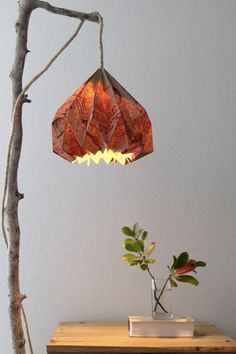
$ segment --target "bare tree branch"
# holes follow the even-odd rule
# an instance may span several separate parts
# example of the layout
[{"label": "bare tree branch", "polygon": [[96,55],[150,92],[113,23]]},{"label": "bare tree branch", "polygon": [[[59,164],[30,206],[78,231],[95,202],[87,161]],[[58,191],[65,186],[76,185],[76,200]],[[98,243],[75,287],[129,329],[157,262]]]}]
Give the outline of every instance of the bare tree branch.
[{"label": "bare tree branch", "polygon": [[53,6],[47,2],[39,0],[36,0],[36,5],[35,3],[36,8],[41,8],[46,10],[55,14],[62,15],[75,18],[78,18],[82,20],[85,20],[98,23],[98,18],[96,14],[94,13],[92,13],[90,14],[76,11],[58,7],[54,6]]},{"label": "bare tree branch", "polygon": [[[19,272],[20,240],[20,229],[18,211],[19,196],[21,195],[18,190],[18,169],[21,152],[22,142],[22,103],[19,108],[14,122],[12,122],[12,131],[13,131],[11,147],[7,163],[9,164],[9,172],[6,181],[6,205],[3,205],[7,223],[8,257],[8,276],[9,298],[9,312],[13,346],[15,354],[25,354],[25,340],[21,316],[23,296],[20,291]],[[28,26],[30,17],[35,5],[35,0],[21,0],[19,3],[19,10],[16,25],[16,39],[15,56],[11,74],[12,84],[12,110],[13,112],[16,100],[22,90],[22,80],[26,56],[28,51],[27,48]]]}]

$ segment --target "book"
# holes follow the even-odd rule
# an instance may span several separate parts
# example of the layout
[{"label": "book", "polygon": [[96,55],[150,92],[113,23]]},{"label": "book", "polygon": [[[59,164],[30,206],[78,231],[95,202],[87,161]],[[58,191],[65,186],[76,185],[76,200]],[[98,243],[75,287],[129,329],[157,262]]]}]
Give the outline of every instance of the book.
[{"label": "book", "polygon": [[165,320],[155,320],[149,317],[129,316],[128,319],[128,330],[129,336],[134,337],[194,337],[194,320],[190,318],[180,318]]}]

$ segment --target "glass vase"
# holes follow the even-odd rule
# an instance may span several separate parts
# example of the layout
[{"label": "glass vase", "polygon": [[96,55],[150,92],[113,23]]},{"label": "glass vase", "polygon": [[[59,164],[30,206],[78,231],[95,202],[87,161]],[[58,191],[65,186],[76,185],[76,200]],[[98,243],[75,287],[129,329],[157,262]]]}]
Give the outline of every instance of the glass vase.
[{"label": "glass vase", "polygon": [[171,285],[168,279],[157,278],[153,278],[152,281],[151,291],[152,311],[152,318],[155,319],[172,319],[173,317],[172,298],[171,300],[172,290]]}]

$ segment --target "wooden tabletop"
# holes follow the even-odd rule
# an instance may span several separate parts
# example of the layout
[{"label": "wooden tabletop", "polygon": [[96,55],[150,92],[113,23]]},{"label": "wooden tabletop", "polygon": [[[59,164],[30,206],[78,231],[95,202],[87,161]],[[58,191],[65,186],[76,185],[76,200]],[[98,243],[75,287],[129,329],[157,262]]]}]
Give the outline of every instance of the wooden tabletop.
[{"label": "wooden tabletop", "polygon": [[223,333],[213,325],[203,322],[195,322],[195,332],[193,338],[139,338],[129,337],[127,323],[113,323],[115,322],[96,323],[64,322],[60,323],[47,346],[47,353],[59,353],[61,354],[68,353],[120,353],[194,353],[199,352],[204,353],[236,353],[236,342],[231,338]]}]

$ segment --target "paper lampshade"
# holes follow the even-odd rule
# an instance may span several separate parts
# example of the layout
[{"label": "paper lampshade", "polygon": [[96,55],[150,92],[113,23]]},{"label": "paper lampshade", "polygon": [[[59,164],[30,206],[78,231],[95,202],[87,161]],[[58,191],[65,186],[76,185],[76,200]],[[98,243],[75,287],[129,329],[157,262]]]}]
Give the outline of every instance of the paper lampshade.
[{"label": "paper lampshade", "polygon": [[87,162],[88,166],[91,160],[97,163],[102,159],[108,164],[112,162],[117,162],[123,165],[136,160],[152,152],[153,148],[151,123],[145,110],[105,69],[100,68],[81,86],[73,93],[57,111],[52,124],[53,150],[58,155],[71,162],[81,163]]}]

